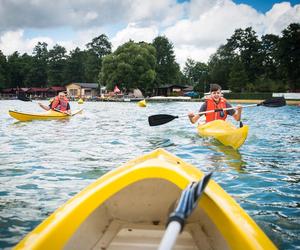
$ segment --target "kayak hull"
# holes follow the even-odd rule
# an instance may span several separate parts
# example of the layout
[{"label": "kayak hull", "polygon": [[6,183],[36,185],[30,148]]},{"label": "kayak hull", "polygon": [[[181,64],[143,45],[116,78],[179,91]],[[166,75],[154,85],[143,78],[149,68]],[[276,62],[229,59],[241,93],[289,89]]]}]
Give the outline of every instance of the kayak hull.
[{"label": "kayak hull", "polygon": [[49,110],[45,112],[37,113],[26,113],[17,111],[9,110],[9,115],[14,118],[20,121],[24,121],[41,120],[47,120],[60,119],[64,119],[69,118],[83,111],[82,110],[82,109],[74,111],[71,115],[70,115],[59,112],[53,110]]},{"label": "kayak hull", "polygon": [[[101,177],[74,197],[61,207],[22,240],[14,249],[157,249],[164,232],[167,219],[182,191],[191,181],[199,181],[204,175],[200,170],[161,149],[157,149],[151,153],[133,160]],[[198,205],[186,222],[186,226],[176,242],[175,249],[276,249],[272,242],[236,202],[214,181],[210,181]]]},{"label": "kayak hull", "polygon": [[248,135],[249,128],[246,124],[241,128],[236,128],[234,125],[227,121],[219,120],[214,120],[216,121],[209,122],[204,124],[198,125],[197,129],[200,136],[207,137],[213,137],[219,141],[224,145],[234,147],[232,148],[237,149],[241,146],[242,146],[246,139]]}]

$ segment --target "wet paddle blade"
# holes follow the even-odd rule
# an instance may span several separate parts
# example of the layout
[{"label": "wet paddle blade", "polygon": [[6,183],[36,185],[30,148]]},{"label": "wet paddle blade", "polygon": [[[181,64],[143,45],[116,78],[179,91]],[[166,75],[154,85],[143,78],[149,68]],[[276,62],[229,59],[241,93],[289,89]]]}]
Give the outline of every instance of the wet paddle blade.
[{"label": "wet paddle blade", "polygon": [[164,124],[169,122],[175,119],[176,118],[178,118],[178,116],[174,116],[166,114],[161,114],[157,115],[153,115],[148,117],[148,121],[150,126],[156,126]]},{"label": "wet paddle blade", "polygon": [[268,99],[259,104],[258,105],[258,106],[275,107],[281,107],[286,105],[286,101],[284,97],[275,97]]},{"label": "wet paddle blade", "polygon": [[33,101],[31,99],[26,96],[24,95],[26,94],[18,94],[17,97],[18,100],[25,101]]}]

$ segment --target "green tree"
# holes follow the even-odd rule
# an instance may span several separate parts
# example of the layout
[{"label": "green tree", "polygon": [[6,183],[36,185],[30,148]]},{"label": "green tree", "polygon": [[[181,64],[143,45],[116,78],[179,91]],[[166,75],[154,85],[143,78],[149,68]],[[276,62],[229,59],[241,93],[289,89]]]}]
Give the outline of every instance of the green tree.
[{"label": "green tree", "polygon": [[[236,59],[236,57],[232,51],[228,49],[224,44],[217,49],[216,53],[211,56],[208,63],[209,73],[209,77],[211,82],[220,84],[224,90],[225,89],[228,88],[229,74],[231,70],[231,68],[233,64]],[[208,90],[207,88],[206,91]]]},{"label": "green tree", "polygon": [[46,87],[48,83],[47,71],[48,51],[47,47],[47,43],[44,43],[38,42],[33,51],[33,55],[32,65],[30,71],[28,75],[27,80],[30,84],[30,86],[37,87]]},{"label": "green tree", "polygon": [[237,58],[235,62],[233,64],[231,68],[231,70],[229,74],[229,79],[228,86],[230,89],[231,90],[235,92],[240,92],[250,87],[251,85],[249,87],[248,78],[246,72],[243,65],[238,58]]},{"label": "green tree", "polygon": [[287,28],[282,31],[282,37],[279,43],[279,49],[280,69],[281,77],[287,81],[291,91],[300,89],[300,66],[299,68],[300,62],[300,23],[291,23]]},{"label": "green tree", "polygon": [[248,78],[250,82],[254,82],[256,78],[262,74],[262,56],[260,52],[261,46],[260,41],[259,41],[255,31],[250,27],[249,27],[244,30],[242,29],[237,29],[231,37],[227,41],[226,47],[236,56],[240,57],[240,60],[243,65]]},{"label": "green tree", "polygon": [[206,85],[208,84],[209,80],[209,69],[207,64],[199,62],[197,62],[193,60],[188,58],[185,64],[185,66],[183,70],[185,76],[188,80],[188,84],[194,86],[195,90],[201,92],[205,91]]},{"label": "green tree", "polygon": [[271,34],[267,34],[261,37],[261,53],[263,56],[262,64],[263,70],[263,78],[276,79],[278,78],[278,71],[280,66],[279,62],[278,53],[279,43],[280,39],[279,36]]},{"label": "green tree", "polygon": [[103,57],[111,53],[112,46],[108,39],[108,38],[105,34],[101,34],[100,36],[93,38],[91,42],[87,44],[86,43],[87,50],[88,49],[85,53],[85,64],[84,62],[85,67],[84,71],[85,71],[85,78],[87,82],[98,82],[98,77],[99,73],[101,70]]},{"label": "green tree", "polygon": [[7,82],[8,78],[7,74],[8,70],[7,60],[5,55],[3,54],[1,50],[0,51],[0,89],[6,88],[7,86]]},{"label": "green tree", "polygon": [[65,82],[65,78],[64,74],[65,70],[66,62],[67,57],[65,48],[59,45],[55,45],[48,53],[48,65],[47,69],[48,83],[51,86],[56,85],[62,85],[67,82]]},{"label": "green tree", "polygon": [[106,56],[103,60],[103,64],[101,72],[101,83],[107,86],[107,88],[112,90],[116,84],[123,90],[130,90],[135,88],[139,88],[143,93],[148,93],[153,87],[153,83],[155,76],[155,64],[156,60],[155,53],[155,48],[151,45],[143,42],[137,43],[132,42],[134,41],[130,41],[117,48],[115,52],[111,54]]},{"label": "green tree", "polygon": [[100,36],[93,38],[91,42],[86,45],[88,49],[89,50],[93,51],[97,56],[99,58],[101,58],[111,53],[112,46],[108,39],[108,38],[105,34],[101,34]]},{"label": "green tree", "polygon": [[84,61],[85,53],[82,51],[77,47],[75,50],[71,51],[69,57],[67,57],[66,66],[65,65],[64,75],[65,83],[76,82],[85,82],[84,73]]},{"label": "green tree", "polygon": [[154,39],[152,44],[156,50],[156,70],[155,86],[158,87],[167,84],[178,84],[180,80],[180,68],[178,64],[175,60],[175,55],[172,43],[164,36],[159,36]]},{"label": "green tree", "polygon": [[7,63],[9,71],[9,76],[8,87],[24,87],[25,85],[25,77],[23,69],[22,59],[17,51],[12,54],[13,55],[8,56]]}]

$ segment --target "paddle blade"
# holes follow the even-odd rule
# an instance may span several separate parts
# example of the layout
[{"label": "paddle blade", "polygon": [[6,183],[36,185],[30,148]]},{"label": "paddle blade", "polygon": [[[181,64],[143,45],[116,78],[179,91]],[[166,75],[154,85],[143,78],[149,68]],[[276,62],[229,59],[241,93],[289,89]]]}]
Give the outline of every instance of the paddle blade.
[{"label": "paddle blade", "polygon": [[268,99],[259,104],[258,105],[258,106],[275,107],[281,107],[286,105],[286,101],[284,97],[275,97]]},{"label": "paddle blade", "polygon": [[25,95],[26,94],[20,93],[17,95],[17,99],[21,100],[22,101],[33,101]]},{"label": "paddle blade", "polygon": [[161,114],[157,115],[153,115],[148,117],[148,121],[150,126],[156,126],[164,124],[169,122],[175,119],[176,118],[178,118],[178,116],[174,116],[165,114]]}]

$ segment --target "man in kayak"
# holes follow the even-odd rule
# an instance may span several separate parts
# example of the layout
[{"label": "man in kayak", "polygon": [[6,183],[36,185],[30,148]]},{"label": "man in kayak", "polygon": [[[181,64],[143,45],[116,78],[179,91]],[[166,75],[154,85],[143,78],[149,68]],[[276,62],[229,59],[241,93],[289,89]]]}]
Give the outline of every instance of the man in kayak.
[{"label": "man in kayak", "polygon": [[59,111],[67,114],[71,114],[71,112],[69,102],[64,92],[60,92],[52,101],[49,105],[50,106],[43,105],[42,103],[38,103],[40,107],[48,111],[48,110],[52,109],[53,110],[59,110]]},{"label": "man in kayak", "polygon": [[[199,112],[203,112],[211,110],[219,109],[232,108],[231,104],[227,102],[227,100],[226,99],[222,97],[221,88],[221,86],[217,84],[211,84],[210,91],[210,97],[207,98],[200,108]],[[206,118],[206,122],[210,122],[211,121],[220,119],[222,120],[226,120],[227,116],[228,115],[229,115],[233,116],[235,120],[239,121],[241,117],[242,107],[241,105],[237,105],[236,109],[224,110],[217,112],[213,112],[205,114]],[[197,122],[197,121],[201,116],[202,115],[196,114],[192,113],[194,112],[190,112],[189,111],[188,116],[190,120],[193,124]]]}]

